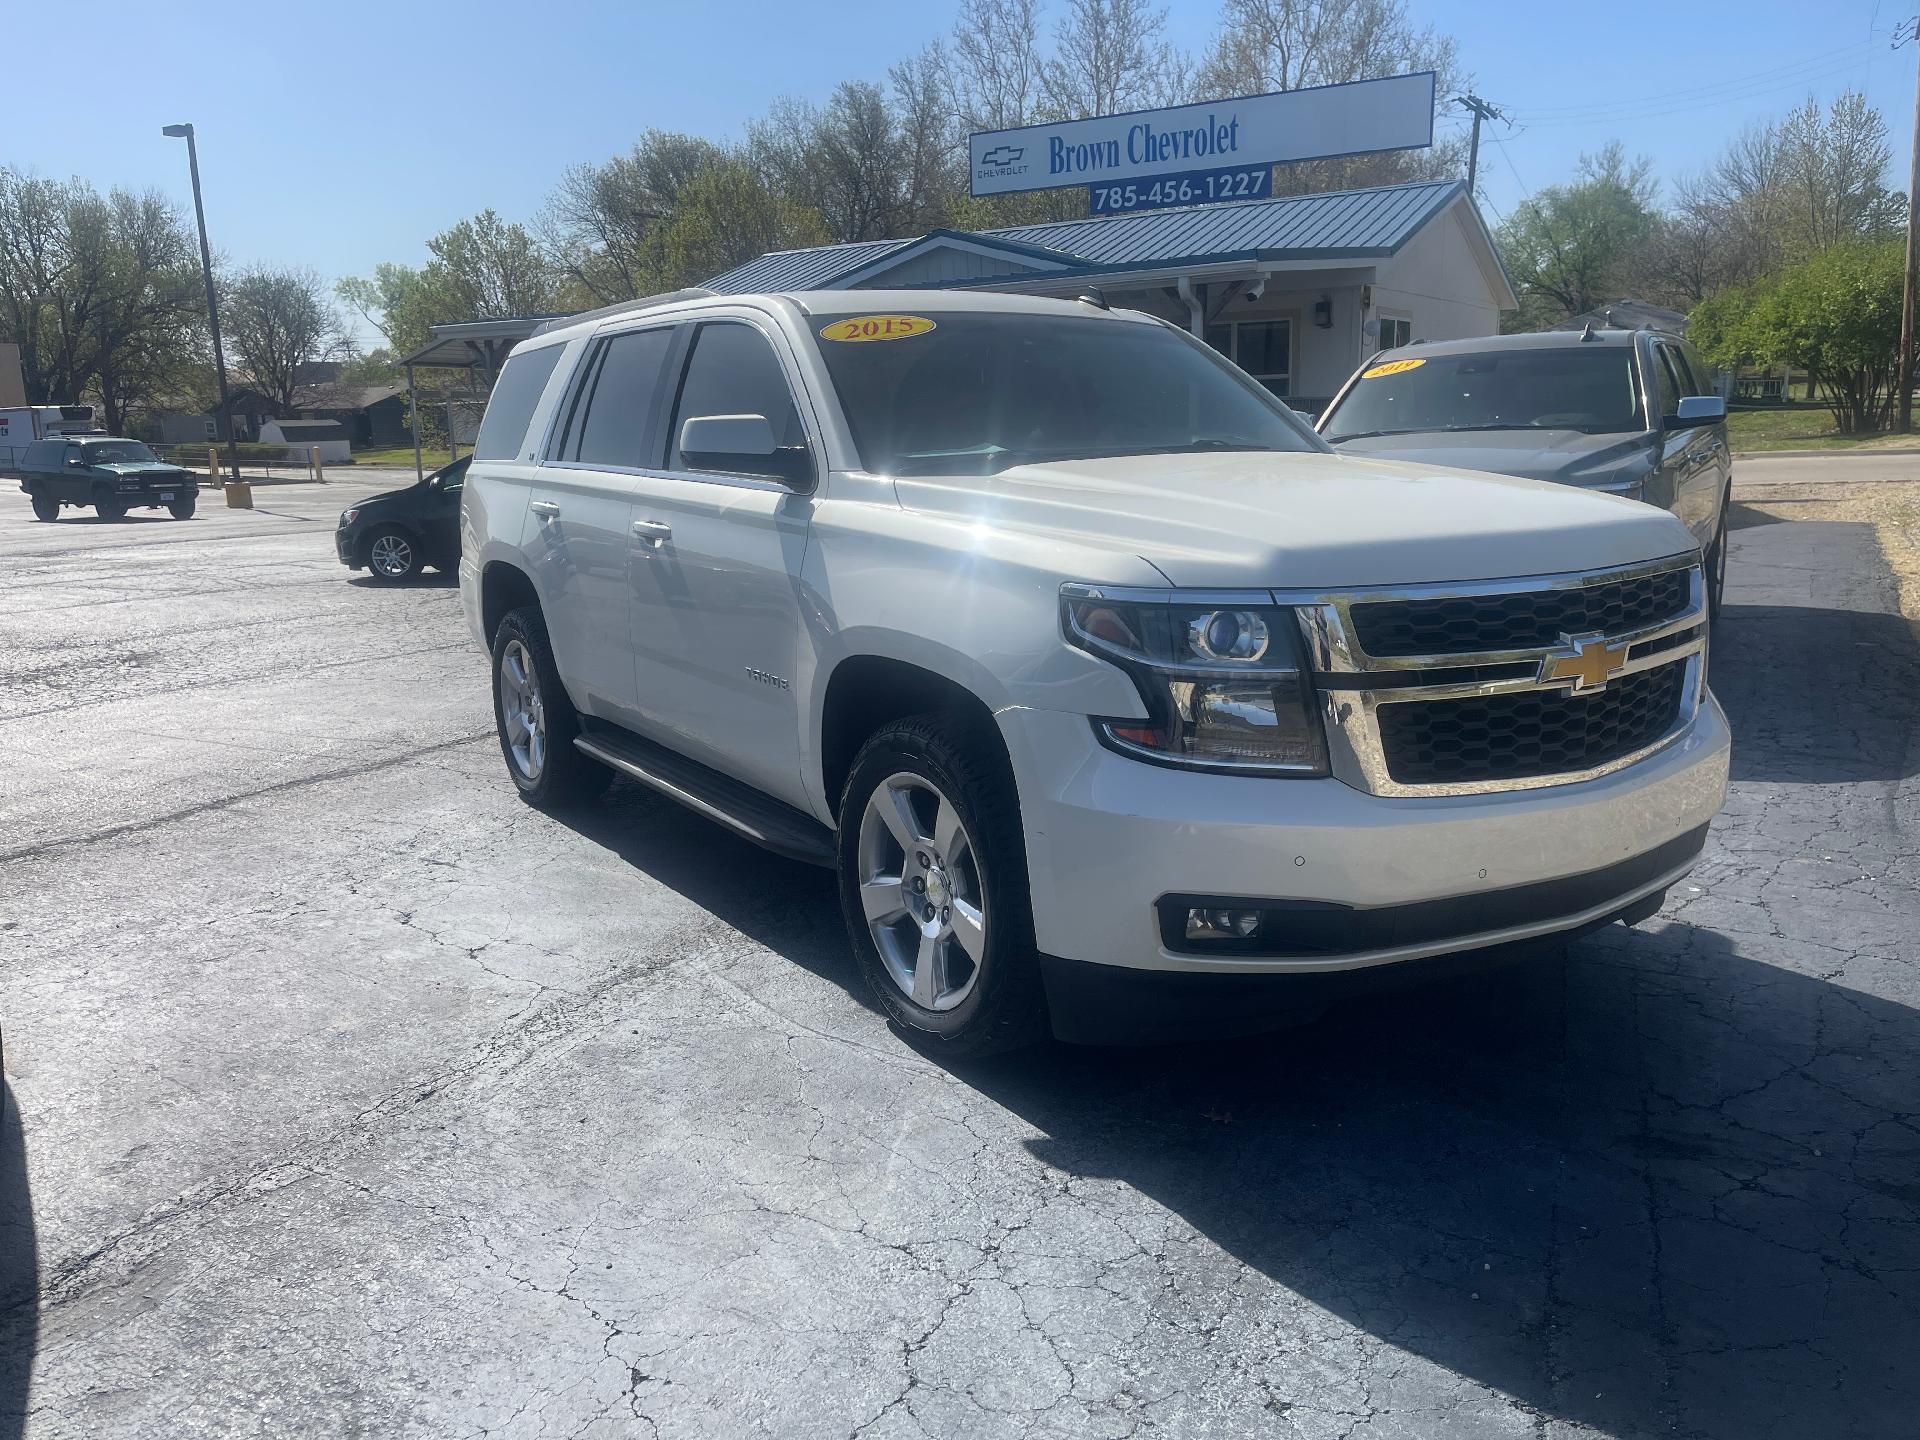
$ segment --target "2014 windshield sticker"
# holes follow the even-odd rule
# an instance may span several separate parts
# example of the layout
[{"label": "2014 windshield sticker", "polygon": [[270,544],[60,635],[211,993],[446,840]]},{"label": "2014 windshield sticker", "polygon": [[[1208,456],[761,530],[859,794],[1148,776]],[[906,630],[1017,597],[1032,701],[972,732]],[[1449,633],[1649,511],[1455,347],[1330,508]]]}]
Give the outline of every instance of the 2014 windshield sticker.
[{"label": "2014 windshield sticker", "polygon": [[1362,378],[1372,379],[1390,376],[1402,373],[1418,368],[1426,363],[1425,358],[1412,358],[1385,362],[1362,371]]},{"label": "2014 windshield sticker", "polygon": [[934,321],[926,317],[909,315],[869,315],[845,318],[823,327],[818,333],[822,340],[859,343],[895,340],[923,335],[937,328]]}]

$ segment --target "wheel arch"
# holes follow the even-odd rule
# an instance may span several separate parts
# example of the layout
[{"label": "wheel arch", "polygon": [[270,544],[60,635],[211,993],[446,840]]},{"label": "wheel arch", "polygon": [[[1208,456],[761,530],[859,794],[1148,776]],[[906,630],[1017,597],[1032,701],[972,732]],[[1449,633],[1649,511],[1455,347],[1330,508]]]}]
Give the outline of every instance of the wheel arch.
[{"label": "wheel arch", "polygon": [[502,619],[512,610],[528,606],[538,609],[542,606],[533,578],[521,566],[506,559],[496,558],[484,562],[480,577],[480,614],[482,638],[490,650]]},{"label": "wheel arch", "polygon": [[845,656],[835,664],[822,687],[815,751],[819,792],[829,812],[837,816],[840,799],[857,753],[866,740],[884,725],[917,714],[934,713],[952,716],[990,747],[1012,776],[1011,761],[991,704],[965,683],[918,663],[886,653],[867,651]]}]

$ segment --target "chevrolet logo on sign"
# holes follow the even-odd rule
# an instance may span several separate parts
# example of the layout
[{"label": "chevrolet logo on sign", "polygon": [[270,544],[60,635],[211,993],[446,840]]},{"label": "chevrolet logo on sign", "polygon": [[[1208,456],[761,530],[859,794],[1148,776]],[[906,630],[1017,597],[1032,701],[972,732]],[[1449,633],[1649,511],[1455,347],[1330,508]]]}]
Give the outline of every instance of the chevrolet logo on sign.
[{"label": "chevrolet logo on sign", "polygon": [[981,157],[981,165],[989,167],[995,167],[1011,165],[1021,159],[1024,153],[1024,147],[1017,147],[1003,144],[987,151]]},{"label": "chevrolet logo on sign", "polygon": [[1629,645],[1609,643],[1603,635],[1594,634],[1575,637],[1563,635],[1563,648],[1546,656],[1541,662],[1538,682],[1543,685],[1571,682],[1570,693],[1576,695],[1597,693],[1625,667]]}]

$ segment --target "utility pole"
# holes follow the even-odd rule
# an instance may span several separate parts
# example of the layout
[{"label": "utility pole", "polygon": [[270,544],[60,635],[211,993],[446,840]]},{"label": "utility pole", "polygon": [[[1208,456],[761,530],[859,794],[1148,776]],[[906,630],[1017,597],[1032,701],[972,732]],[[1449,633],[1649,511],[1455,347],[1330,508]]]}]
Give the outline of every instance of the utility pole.
[{"label": "utility pole", "polygon": [[169,138],[185,138],[188,148],[191,179],[202,257],[212,345],[216,367],[221,417],[225,422],[229,473],[237,481],[239,473],[227,377],[218,318],[216,292],[203,207],[194,128],[191,123],[163,126],[162,134]]},{"label": "utility pole", "polygon": [[[1916,248],[1916,200],[1920,200],[1920,74],[1917,73],[1913,146],[1911,159],[1899,353],[1896,371],[1896,432],[1905,434],[1912,429],[1912,392],[1914,376],[1915,306],[1916,271],[1920,256]],[[1911,35],[1920,51],[1920,20],[1916,20]]]},{"label": "utility pole", "polygon": [[1505,118],[1500,110],[1476,95],[1470,94],[1454,97],[1455,102],[1472,113],[1473,117],[1470,141],[1470,152],[1468,181],[1469,195],[1475,195],[1477,180],[1477,161],[1482,119],[1492,120]]}]

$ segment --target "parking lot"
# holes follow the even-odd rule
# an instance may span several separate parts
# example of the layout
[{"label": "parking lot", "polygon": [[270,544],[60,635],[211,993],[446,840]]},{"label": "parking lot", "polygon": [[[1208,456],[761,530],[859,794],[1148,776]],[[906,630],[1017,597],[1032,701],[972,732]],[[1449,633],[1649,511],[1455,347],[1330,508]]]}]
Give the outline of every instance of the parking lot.
[{"label": "parking lot", "polygon": [[1148,1051],[1039,1050],[958,1070],[938,1067],[891,1034],[859,989],[827,873],[777,859],[627,783],[566,824],[523,806],[502,773],[479,656],[447,579],[383,589],[334,562],[333,516],[374,481],[258,489],[255,511],[36,525],[20,496],[0,494],[0,723],[8,745],[0,823],[0,1014],[9,1092],[0,1159],[0,1437],[328,1434],[343,1436],[1495,1436],[1882,1437],[1912,1433],[1920,1410],[1920,657],[1871,525],[1743,510],[1711,673],[1736,730],[1733,792],[1701,868],[1642,929],[1599,931],[1553,961],[1362,1005],[1276,1037]]}]

